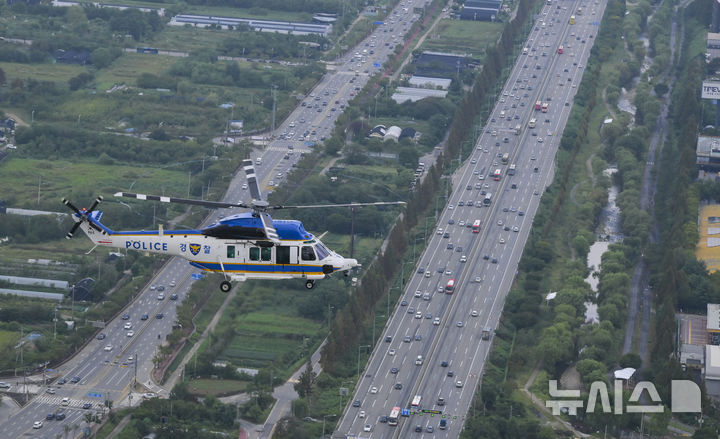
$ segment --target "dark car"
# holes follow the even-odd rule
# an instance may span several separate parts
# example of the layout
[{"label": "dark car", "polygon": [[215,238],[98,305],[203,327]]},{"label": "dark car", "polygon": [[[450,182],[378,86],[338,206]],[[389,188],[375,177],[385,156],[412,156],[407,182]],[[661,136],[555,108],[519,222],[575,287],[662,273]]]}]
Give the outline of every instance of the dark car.
[{"label": "dark car", "polygon": [[57,382],[57,384],[61,385],[67,383],[67,379],[63,377],[64,378],[60,378]]},{"label": "dark car", "polygon": [[173,301],[178,299],[178,295],[176,294],[171,294],[170,299],[170,300],[174,300]]},{"label": "dark car", "polygon": [[388,421],[388,417],[384,415],[380,417],[379,420],[380,423],[387,423]]},{"label": "dark car", "polygon": [[393,367],[392,369],[391,367],[391,373],[393,374],[397,374],[398,372],[399,371],[397,367]]},{"label": "dark car", "polygon": [[355,407],[360,407],[361,405],[361,401],[359,400],[354,400],[352,406]]},{"label": "dark car", "polygon": [[447,367],[449,363],[446,361],[442,361],[441,363],[441,367]]},{"label": "dark car", "polygon": [[125,320],[129,320],[130,316],[128,313],[126,313],[122,315],[122,319]]},{"label": "dark car", "polygon": [[97,337],[98,340],[102,340],[106,338],[106,335],[104,333],[100,333]]},{"label": "dark car", "polygon": [[55,413],[48,413],[46,416],[46,420],[54,420],[55,418]]},{"label": "dark car", "polygon": [[423,269],[425,268],[422,267],[418,268],[417,273],[422,274],[423,274],[425,270]]},{"label": "dark car", "polygon": [[448,371],[447,374],[448,377],[452,377],[454,376],[454,372],[452,371]]},{"label": "dark car", "polygon": [[58,413],[55,415],[55,419],[59,421],[64,420],[66,417],[65,413],[60,412],[62,413]]},{"label": "dark car", "polygon": [[75,376],[69,381],[72,383],[77,383],[82,379],[78,376]]},{"label": "dark car", "polygon": [[156,314],[156,319],[161,319],[165,316],[164,315],[161,311],[161,313]]},{"label": "dark car", "polygon": [[385,342],[390,343],[392,340],[392,336],[388,335],[385,338]]},{"label": "dark car", "polygon": [[141,316],[141,320],[148,320],[149,317],[148,314],[144,314]]},{"label": "dark car", "polygon": [[394,387],[397,390],[401,390],[402,388],[402,383],[399,383],[399,382],[395,384]]},{"label": "dark car", "polygon": [[[408,304],[409,303],[405,300],[404,299],[401,303],[401,306],[407,306]],[[386,341],[388,341],[387,339]]]},{"label": "dark car", "polygon": [[421,425],[416,425],[415,430],[415,432],[422,432],[423,430]]},{"label": "dark car", "polygon": [[84,403],[82,407],[84,408],[82,409],[90,409],[91,407],[91,403],[87,402],[85,403]]}]

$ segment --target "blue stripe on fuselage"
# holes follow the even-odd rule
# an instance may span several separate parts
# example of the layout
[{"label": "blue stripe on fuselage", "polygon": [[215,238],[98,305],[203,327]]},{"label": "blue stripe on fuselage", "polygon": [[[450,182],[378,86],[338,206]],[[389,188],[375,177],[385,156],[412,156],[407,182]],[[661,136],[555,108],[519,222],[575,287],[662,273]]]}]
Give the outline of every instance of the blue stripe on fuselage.
[{"label": "blue stripe on fuselage", "polygon": [[[322,265],[296,265],[290,264],[286,265],[278,264],[255,264],[223,263],[222,267],[219,263],[196,261],[188,261],[192,266],[209,271],[241,273],[261,273],[310,274],[323,274]],[[340,268],[333,267],[333,272]]]}]

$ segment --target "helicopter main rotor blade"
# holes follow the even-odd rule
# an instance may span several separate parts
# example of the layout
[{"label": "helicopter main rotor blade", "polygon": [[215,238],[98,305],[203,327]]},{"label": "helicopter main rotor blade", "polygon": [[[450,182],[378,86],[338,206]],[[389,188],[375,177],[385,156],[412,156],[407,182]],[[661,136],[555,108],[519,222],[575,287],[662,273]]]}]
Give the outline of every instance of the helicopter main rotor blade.
[{"label": "helicopter main rotor blade", "polygon": [[272,220],[268,213],[262,211],[259,215],[264,227],[266,237],[275,244],[279,246],[280,242],[279,237],[276,230],[272,224]]},{"label": "helicopter main rotor blade", "polygon": [[94,201],[90,208],[87,211],[88,213],[94,211],[98,204],[103,201],[103,198],[100,194]]},{"label": "helicopter main rotor blade", "polygon": [[262,200],[262,195],[260,191],[252,160],[246,159],[242,161],[248,185],[252,198],[256,200]]},{"label": "helicopter main rotor blade", "polygon": [[320,208],[343,207],[351,207],[372,206],[395,205],[403,205],[407,202],[399,201],[394,202],[381,202],[359,203],[334,204],[314,205],[306,205],[286,206],[280,205],[272,206],[268,206],[268,209],[290,209],[313,208]]},{"label": "helicopter main rotor blade", "polygon": [[70,202],[67,198],[63,198],[62,201],[62,203],[78,214],[81,214],[79,209]]},{"label": "helicopter main rotor blade", "polygon": [[238,207],[245,208],[249,208],[251,207],[243,203],[231,203],[211,201],[199,200],[183,198],[152,195],[123,192],[118,192],[113,195],[119,197],[136,198],[134,199],[157,201],[169,203],[176,203],[194,205],[215,208],[233,208]]}]

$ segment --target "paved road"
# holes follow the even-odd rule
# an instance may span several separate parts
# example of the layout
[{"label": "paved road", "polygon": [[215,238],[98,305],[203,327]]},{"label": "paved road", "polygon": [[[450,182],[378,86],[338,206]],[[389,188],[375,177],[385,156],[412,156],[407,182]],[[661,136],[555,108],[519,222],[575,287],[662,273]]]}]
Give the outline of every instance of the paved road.
[{"label": "paved road", "polygon": [[[359,346],[358,362],[371,351],[368,365],[362,373],[353,399],[358,406],[349,406],[332,437],[341,438],[351,435],[373,438],[439,437],[458,438],[480,380],[491,343],[482,339],[482,330],[496,328],[542,193],[554,177],[554,158],[577,85],[581,79],[605,4],[574,1],[545,5],[526,44],[528,52],[520,55],[472,155],[449,180],[451,195],[435,229],[429,234],[427,250],[420,259],[397,308],[375,347]],[[447,421],[446,430],[439,430],[438,416],[414,414],[400,419],[397,428],[381,423],[381,417],[389,415],[394,407],[417,409],[410,404],[418,395],[421,409],[441,410]],[[580,4],[587,15],[576,16],[576,25],[568,26],[569,18]],[[535,111],[537,100],[549,103],[547,112]],[[479,233],[473,233],[472,226],[477,219],[483,224]]]}]

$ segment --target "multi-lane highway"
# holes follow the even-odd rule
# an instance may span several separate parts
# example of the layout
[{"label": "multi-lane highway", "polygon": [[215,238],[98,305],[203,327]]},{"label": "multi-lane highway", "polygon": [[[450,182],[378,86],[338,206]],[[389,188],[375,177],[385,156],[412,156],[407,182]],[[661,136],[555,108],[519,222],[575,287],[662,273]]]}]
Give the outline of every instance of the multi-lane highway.
[{"label": "multi-lane highway", "polygon": [[[554,176],[554,157],[591,49],[605,6],[603,2],[553,0],[544,6],[512,71],[472,155],[452,177],[452,193],[433,233],[428,235],[428,248],[420,259],[397,308],[378,340],[349,405],[333,437],[343,438],[350,434],[365,438],[459,437],[482,373],[498,322],[542,194]],[[400,416],[396,427],[388,418],[395,407],[411,409],[410,416]],[[547,112],[534,109],[537,101],[548,104]],[[473,233],[472,226],[478,219],[483,224],[479,233]],[[453,279],[453,293],[448,295],[448,282]],[[490,329],[488,341],[483,339],[484,329]],[[422,410],[443,412],[432,416]],[[491,176],[497,170],[501,171],[497,180]],[[411,407],[418,395],[419,405]]]},{"label": "multi-lane highway", "polygon": [[[190,274],[197,273],[184,259],[174,258],[169,260],[148,285],[141,289],[132,303],[102,329],[104,339],[93,339],[71,359],[53,370],[52,376],[66,378],[68,382],[60,385],[57,379],[50,379],[48,386],[39,386],[37,394],[12,418],[0,420],[3,437],[53,437],[64,434],[65,426],[84,425],[84,414],[94,411],[102,412],[101,404],[106,400],[113,400],[114,406],[136,404],[143,397],[166,396],[168,391],[154,384],[150,376],[153,366],[152,360],[157,348],[169,332],[176,317],[175,307],[186,295],[193,281]],[[365,86],[370,75],[378,71],[396,45],[403,43],[403,36],[418,17],[412,13],[413,5],[421,5],[420,0],[404,0],[389,15],[385,23],[380,25],[358,46],[334,62],[329,71],[312,91],[272,135],[274,140],[254,157],[261,157],[261,164],[255,167],[262,190],[268,190],[282,182],[301,154],[313,148],[307,142],[319,141],[330,135],[337,117],[355,94]],[[234,176],[223,201],[250,201],[243,171]],[[209,216],[204,225],[235,212],[228,209],[220,209]],[[2,391],[17,392],[18,386],[14,380],[9,380],[11,387]],[[50,414],[62,413],[60,419],[45,419]],[[112,227],[112,218],[104,218],[108,226]],[[170,298],[177,293],[176,301]]]}]

